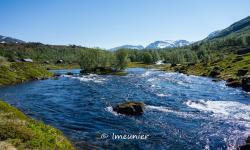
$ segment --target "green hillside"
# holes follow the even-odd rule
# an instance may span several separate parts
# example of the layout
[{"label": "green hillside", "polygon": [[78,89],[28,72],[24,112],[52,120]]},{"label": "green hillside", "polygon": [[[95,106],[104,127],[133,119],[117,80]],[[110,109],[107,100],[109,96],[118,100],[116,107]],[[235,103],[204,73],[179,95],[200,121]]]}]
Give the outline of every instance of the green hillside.
[{"label": "green hillside", "polygon": [[222,30],[217,32],[212,36],[207,38],[207,40],[211,40],[213,39],[220,38],[228,36],[240,36],[248,34],[249,36],[250,32],[250,16],[247,17],[241,20],[234,23],[225,29]]}]

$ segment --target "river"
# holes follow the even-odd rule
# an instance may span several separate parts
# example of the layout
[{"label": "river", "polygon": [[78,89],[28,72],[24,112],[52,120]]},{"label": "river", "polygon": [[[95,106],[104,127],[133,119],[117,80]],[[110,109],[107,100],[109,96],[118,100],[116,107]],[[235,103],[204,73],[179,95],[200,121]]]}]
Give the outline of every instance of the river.
[{"label": "river", "polygon": [[[59,129],[75,144],[78,149],[90,148],[105,149],[159,149],[182,150],[186,149],[190,150],[213,149],[235,149],[238,145],[243,144],[247,136],[250,135],[250,95],[242,90],[225,86],[225,81],[213,82],[211,78],[201,77],[170,72],[157,71],[152,69],[131,68],[126,70],[129,74],[125,76],[97,75],[92,74],[83,76],[78,76],[79,70],[58,70],[54,72],[63,74],[57,79],[51,79],[35,81],[0,88],[0,98],[22,110],[27,115],[51,125]],[[134,117],[121,115],[114,112],[111,106],[126,101],[140,101],[146,104],[144,115]],[[113,139],[112,134],[127,135],[148,135],[148,139]],[[73,72],[77,75],[62,75],[69,71]]]}]

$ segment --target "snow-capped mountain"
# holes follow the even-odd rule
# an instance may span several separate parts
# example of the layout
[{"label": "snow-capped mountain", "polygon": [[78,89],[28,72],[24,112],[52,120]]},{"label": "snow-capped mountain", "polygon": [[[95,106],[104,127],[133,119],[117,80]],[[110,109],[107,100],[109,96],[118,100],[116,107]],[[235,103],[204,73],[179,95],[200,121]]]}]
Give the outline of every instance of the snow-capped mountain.
[{"label": "snow-capped mountain", "polygon": [[116,47],[109,50],[114,51],[120,49],[133,49],[140,50],[145,48],[141,45],[124,45],[122,46]]},{"label": "snow-capped mountain", "polygon": [[191,42],[184,40],[178,40],[174,41],[170,40],[166,40],[164,41],[156,41],[150,44],[144,48],[142,45],[125,45],[117,47],[111,49],[109,50],[113,51],[124,48],[125,49],[135,49],[139,50],[146,49],[156,49],[169,48],[180,47],[185,46],[191,44]]},{"label": "snow-capped mountain", "polygon": [[164,41],[156,41],[150,44],[145,48],[148,49],[154,49],[169,48],[180,47],[185,46],[190,44],[191,43],[185,40],[180,40],[174,41],[170,40],[166,40]]},{"label": "snow-capped mountain", "polygon": [[0,43],[13,43],[11,44],[18,43],[26,43],[24,41],[13,38],[9,37],[3,36],[0,35]]}]

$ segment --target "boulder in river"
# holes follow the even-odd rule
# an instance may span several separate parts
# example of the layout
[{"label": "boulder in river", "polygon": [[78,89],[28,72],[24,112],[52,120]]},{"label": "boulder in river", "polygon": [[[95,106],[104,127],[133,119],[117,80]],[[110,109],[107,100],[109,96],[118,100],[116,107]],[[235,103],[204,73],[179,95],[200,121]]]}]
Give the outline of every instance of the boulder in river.
[{"label": "boulder in river", "polygon": [[119,104],[115,106],[113,106],[113,110],[117,112],[118,113],[126,115],[142,115],[143,113],[144,107],[144,103],[140,102],[124,102],[126,103]]},{"label": "boulder in river", "polygon": [[218,82],[222,80],[218,78],[217,78],[211,80],[214,82]]},{"label": "boulder in river", "polygon": [[250,76],[246,77],[245,76],[242,80],[242,89],[248,92],[250,92]]},{"label": "boulder in river", "polygon": [[75,75],[71,72],[67,72],[66,75]]}]

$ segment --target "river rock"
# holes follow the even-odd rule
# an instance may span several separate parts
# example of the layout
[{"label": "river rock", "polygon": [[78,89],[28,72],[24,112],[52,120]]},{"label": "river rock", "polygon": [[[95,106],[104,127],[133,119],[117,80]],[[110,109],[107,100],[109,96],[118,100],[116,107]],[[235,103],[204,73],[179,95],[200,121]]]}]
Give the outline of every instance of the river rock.
[{"label": "river rock", "polygon": [[248,76],[249,77],[244,77],[242,80],[242,89],[248,92],[250,92],[250,77]]},{"label": "river rock", "polygon": [[237,73],[237,76],[243,76],[247,74],[248,70],[246,69],[239,69]]},{"label": "river rock", "polygon": [[119,104],[115,106],[113,106],[113,110],[117,112],[118,113],[126,115],[142,115],[143,113],[144,107],[144,103],[140,102],[124,102],[126,103]]},{"label": "river rock", "polygon": [[172,67],[178,66],[175,64],[171,64],[171,68]]},{"label": "river rock", "polygon": [[226,80],[228,83],[233,81],[237,81],[239,79],[233,78],[229,77],[231,78],[229,78]]},{"label": "river rock", "polygon": [[211,80],[214,82],[218,82],[222,80],[220,79],[216,78]]},{"label": "river rock", "polygon": [[71,72],[67,72],[66,75],[75,75]]},{"label": "river rock", "polygon": [[241,87],[242,86],[240,81],[236,80],[229,82],[225,85],[232,87]]},{"label": "river rock", "polygon": [[220,68],[218,67],[214,67],[212,71],[210,72],[209,76],[214,77],[218,77],[216,76],[220,75]]}]

